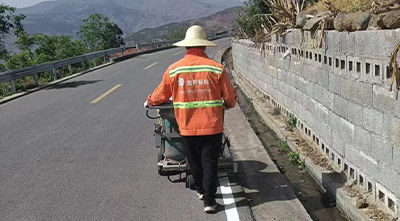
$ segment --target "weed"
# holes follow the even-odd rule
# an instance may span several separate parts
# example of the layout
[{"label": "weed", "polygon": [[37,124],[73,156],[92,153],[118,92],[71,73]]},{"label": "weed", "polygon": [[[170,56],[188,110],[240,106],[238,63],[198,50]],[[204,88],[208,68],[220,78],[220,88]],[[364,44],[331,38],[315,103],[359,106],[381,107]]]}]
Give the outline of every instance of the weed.
[{"label": "weed", "polygon": [[291,163],[298,165],[298,169],[299,168],[303,170],[305,169],[305,161],[300,159],[299,153],[297,152],[289,152],[288,154],[288,158]]},{"label": "weed", "polygon": [[306,161],[302,160],[299,159],[297,163],[298,163],[299,166],[298,167],[303,170],[305,169],[305,162]]},{"label": "weed", "polygon": [[289,150],[289,146],[287,142],[288,141],[285,141],[281,143],[280,150],[282,152],[288,152]]},{"label": "weed", "polygon": [[250,117],[246,117],[246,118],[248,122],[252,122],[252,119]]},{"label": "weed", "polygon": [[288,122],[288,123],[291,128],[295,128],[297,125],[297,118],[293,116],[291,117],[290,118]]},{"label": "weed", "polygon": [[252,98],[250,97],[246,97],[247,102],[252,103]]},{"label": "weed", "polygon": [[289,161],[293,163],[298,164],[299,160],[299,153],[291,152],[289,152],[288,155]]},{"label": "weed", "polygon": [[253,103],[253,99],[251,97],[247,97],[246,95],[246,100],[251,108],[252,107],[254,106]]}]

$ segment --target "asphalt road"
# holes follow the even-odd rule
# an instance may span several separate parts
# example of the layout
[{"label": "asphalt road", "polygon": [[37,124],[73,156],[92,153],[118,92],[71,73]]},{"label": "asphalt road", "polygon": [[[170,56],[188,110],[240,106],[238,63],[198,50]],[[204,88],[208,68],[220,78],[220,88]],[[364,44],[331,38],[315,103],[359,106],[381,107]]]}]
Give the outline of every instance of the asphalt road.
[{"label": "asphalt road", "polygon": [[[156,165],[157,151],[154,146],[153,129],[153,121],[146,118],[143,105],[145,99],[161,81],[162,75],[169,65],[184,56],[184,49],[177,48],[142,56],[112,65],[0,105],[0,220],[223,220],[227,219],[224,209],[213,215],[204,215],[202,201],[197,199],[195,192],[185,189],[185,183],[172,183],[157,174]],[[207,52],[211,58],[221,47],[230,45],[229,39],[222,39],[217,41],[219,48],[209,48]],[[106,96],[99,97],[111,89],[115,89]]]}]

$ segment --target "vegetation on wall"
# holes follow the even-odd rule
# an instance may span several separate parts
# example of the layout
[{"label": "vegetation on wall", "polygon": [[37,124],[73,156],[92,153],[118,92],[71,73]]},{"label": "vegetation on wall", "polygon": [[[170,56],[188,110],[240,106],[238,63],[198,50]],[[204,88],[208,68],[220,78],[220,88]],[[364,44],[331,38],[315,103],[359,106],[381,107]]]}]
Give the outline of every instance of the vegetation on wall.
[{"label": "vegetation on wall", "polygon": [[303,12],[312,13],[311,17],[315,16],[316,13],[337,9],[342,12],[354,12],[371,10],[373,7],[374,0],[249,0],[245,5],[243,11],[237,20],[237,30],[236,37],[251,39],[255,42],[266,41],[270,40],[270,36],[276,33],[283,33],[286,29],[293,28],[297,25],[299,15],[303,14],[303,19],[306,20]]},{"label": "vegetation on wall", "polygon": [[248,0],[244,5],[243,10],[238,12],[238,17],[236,23],[236,36],[241,38],[256,39],[262,38],[265,34],[262,27],[266,24],[262,22],[262,14],[270,14],[270,9],[264,0]]}]

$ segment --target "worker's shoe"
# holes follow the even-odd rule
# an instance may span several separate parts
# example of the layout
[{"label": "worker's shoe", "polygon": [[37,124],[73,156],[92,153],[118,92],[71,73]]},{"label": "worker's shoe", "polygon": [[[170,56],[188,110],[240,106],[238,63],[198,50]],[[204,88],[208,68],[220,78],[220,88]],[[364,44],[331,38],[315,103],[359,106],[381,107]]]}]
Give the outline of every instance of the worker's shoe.
[{"label": "worker's shoe", "polygon": [[203,194],[198,192],[197,191],[197,195],[200,200],[203,200]]},{"label": "worker's shoe", "polygon": [[218,204],[215,204],[211,206],[205,206],[204,208],[204,212],[209,213],[214,213],[216,211],[217,205]]}]

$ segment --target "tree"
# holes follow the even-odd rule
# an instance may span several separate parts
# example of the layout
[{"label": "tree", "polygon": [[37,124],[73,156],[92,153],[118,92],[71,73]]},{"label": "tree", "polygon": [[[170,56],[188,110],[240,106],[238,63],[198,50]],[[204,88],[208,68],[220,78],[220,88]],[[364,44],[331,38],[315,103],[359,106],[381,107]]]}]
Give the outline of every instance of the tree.
[{"label": "tree", "polygon": [[18,69],[34,65],[34,62],[30,57],[29,53],[25,52],[23,52],[19,54],[15,54],[11,56],[10,57],[5,64],[6,67],[11,70]]},{"label": "tree", "polygon": [[[0,60],[4,60],[8,59],[9,54],[4,44],[4,36],[12,31],[18,36],[23,33],[24,33],[23,26],[21,22],[25,17],[24,15],[19,14],[17,15],[15,14],[16,8],[3,4],[0,4]],[[0,70],[4,71],[4,66],[0,64]]]},{"label": "tree", "polygon": [[32,49],[36,42],[35,43],[35,38],[28,34],[24,32],[25,33],[20,34],[17,39],[15,43],[15,44],[19,50],[20,50],[27,53],[31,60],[34,60],[34,55]]},{"label": "tree", "polygon": [[123,32],[118,26],[118,25],[114,23],[109,21],[109,18],[100,14],[92,14],[88,18],[83,20],[84,25],[81,25],[79,30],[77,33],[86,46],[90,51],[98,51],[118,47],[124,43],[122,36]]},{"label": "tree", "polygon": [[61,35],[49,36],[42,34],[38,34],[33,36],[35,40],[35,45],[36,63],[42,63],[72,57],[83,54],[87,51],[84,45],[81,41],[72,41],[70,37]]},{"label": "tree", "polygon": [[19,35],[19,34],[24,32],[23,26],[21,22],[25,17],[25,15],[19,14],[17,15],[15,14],[16,8],[4,4],[0,4],[0,32],[1,38],[3,38],[5,34],[9,34],[12,28],[17,36]]},{"label": "tree", "polygon": [[76,56],[81,55],[87,52],[85,45],[80,41],[73,41],[70,36],[57,35],[53,36],[49,36],[42,34],[27,35],[26,33],[19,36],[16,44],[23,53],[11,55],[5,64],[8,69],[16,69],[21,68],[32,65],[53,61]]}]

